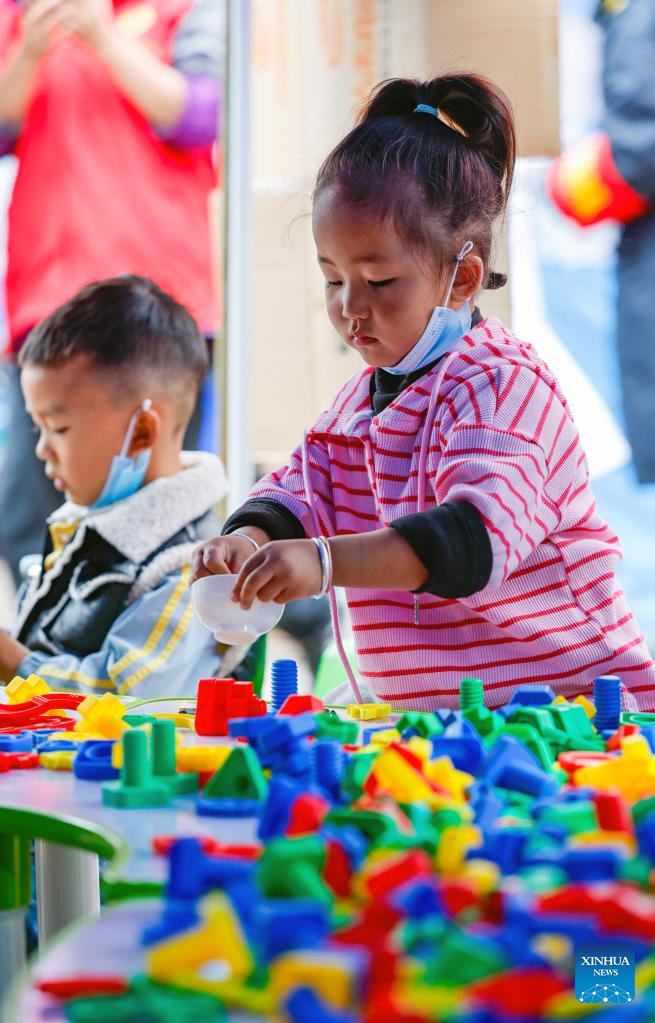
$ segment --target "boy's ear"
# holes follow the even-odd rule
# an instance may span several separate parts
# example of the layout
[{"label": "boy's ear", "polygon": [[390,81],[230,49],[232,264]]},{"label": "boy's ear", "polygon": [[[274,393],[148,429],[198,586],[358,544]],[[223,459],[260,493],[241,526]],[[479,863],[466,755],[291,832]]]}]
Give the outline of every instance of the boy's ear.
[{"label": "boy's ear", "polygon": [[459,309],[465,300],[469,300],[480,288],[484,277],[484,266],[481,257],[474,253],[469,253],[460,264],[456,275],[451,295],[451,304],[455,309]]},{"label": "boy's ear", "polygon": [[133,429],[132,437],[128,453],[129,457],[134,457],[146,450],[153,448],[160,435],[162,424],[161,418],[157,410],[151,407],[149,410],[140,412]]}]

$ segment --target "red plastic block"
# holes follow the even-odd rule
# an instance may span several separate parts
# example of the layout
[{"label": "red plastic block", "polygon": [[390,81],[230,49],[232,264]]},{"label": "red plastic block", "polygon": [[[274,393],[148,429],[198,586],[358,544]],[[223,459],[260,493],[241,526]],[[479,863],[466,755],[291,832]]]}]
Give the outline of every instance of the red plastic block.
[{"label": "red plastic block", "polygon": [[598,791],[594,798],[597,818],[600,829],[610,831],[633,833],[633,820],[628,806],[619,791]]},{"label": "red plastic block", "polygon": [[[202,851],[209,856],[213,855],[243,859],[256,859],[262,854],[262,846],[258,844],[224,844],[210,836],[192,836],[198,838],[201,844]],[[182,836],[170,835],[153,836],[152,845],[154,853],[160,855],[167,855],[174,842]]]},{"label": "red plastic block", "polygon": [[237,682],[232,679],[201,679],[198,686],[195,726],[196,733],[200,735],[229,735],[229,721],[233,718],[263,716],[267,711],[265,702],[254,694],[252,682]]},{"label": "red plastic block", "polygon": [[323,879],[336,895],[347,898],[350,894],[350,885],[353,872],[350,859],[344,847],[337,841],[329,838],[326,844],[326,853],[323,871]]},{"label": "red plastic block", "polygon": [[477,906],[478,898],[472,883],[464,880],[449,880],[441,883],[439,887],[440,896],[446,912],[450,917],[455,917],[468,908]]},{"label": "red plastic block", "polygon": [[2,752],[0,755],[0,771],[5,771],[13,769],[32,769],[39,767],[39,757],[38,753],[28,752]]},{"label": "red plastic block", "polygon": [[433,1014],[427,1015],[403,1008],[397,1002],[390,987],[382,989],[376,989],[372,998],[367,1002],[363,1019],[363,1023],[406,1023],[428,1023],[435,1018]]},{"label": "red plastic block", "polygon": [[129,988],[129,983],[124,977],[114,976],[80,976],[59,980],[47,980],[38,982],[37,987],[45,993],[53,996],[62,1000],[67,1000],[86,995],[119,994],[125,993]]},{"label": "red plastic block", "polygon": [[331,809],[331,804],[320,796],[307,793],[303,793],[295,799],[291,807],[289,824],[286,831],[287,836],[311,834],[316,832]]},{"label": "red plastic block", "polygon": [[572,751],[561,753],[558,757],[558,764],[565,770],[569,776],[573,774],[578,770],[583,767],[595,766],[602,762],[612,759],[612,754],[599,751]]},{"label": "red plastic block", "polygon": [[324,704],[322,700],[310,694],[293,694],[288,696],[278,711],[276,716],[289,715],[296,715],[308,712],[316,713],[324,710]]},{"label": "red plastic block", "polygon": [[374,899],[380,898],[404,884],[420,877],[432,877],[432,869],[429,856],[422,849],[412,852],[398,855],[384,860],[380,866],[369,873],[364,880],[364,887]]},{"label": "red plastic block", "polygon": [[641,730],[639,726],[634,724],[628,724],[626,725],[621,725],[613,735],[609,739],[606,744],[606,750],[609,752],[621,750],[621,740],[631,735],[638,734]]},{"label": "red plastic block", "polygon": [[334,933],[331,940],[339,944],[352,945],[358,945],[373,949],[385,946],[388,936],[398,923],[402,916],[399,910],[383,902],[369,904],[364,910],[356,922],[341,930]]},{"label": "red plastic block", "polygon": [[568,982],[551,971],[543,968],[524,967],[511,970],[474,983],[469,989],[469,995],[471,999],[501,1014],[516,1015],[520,1017],[541,1017],[544,1005],[548,999],[555,996],[568,988]]}]

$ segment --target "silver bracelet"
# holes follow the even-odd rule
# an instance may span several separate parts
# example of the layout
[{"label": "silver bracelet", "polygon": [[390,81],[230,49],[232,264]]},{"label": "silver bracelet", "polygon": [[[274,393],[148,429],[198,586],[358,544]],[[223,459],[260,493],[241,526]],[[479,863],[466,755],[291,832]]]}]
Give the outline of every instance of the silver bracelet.
[{"label": "silver bracelet", "polygon": [[317,548],[320,560],[322,573],[321,588],[317,593],[312,595],[314,599],[318,599],[327,593],[332,583],[333,568],[331,552],[329,544],[326,538],[322,536],[320,537],[311,537]]},{"label": "silver bracelet", "polygon": [[242,532],[236,531],[226,535],[234,537],[239,537],[245,539],[250,542],[256,551],[260,551],[260,546],[251,536]]}]

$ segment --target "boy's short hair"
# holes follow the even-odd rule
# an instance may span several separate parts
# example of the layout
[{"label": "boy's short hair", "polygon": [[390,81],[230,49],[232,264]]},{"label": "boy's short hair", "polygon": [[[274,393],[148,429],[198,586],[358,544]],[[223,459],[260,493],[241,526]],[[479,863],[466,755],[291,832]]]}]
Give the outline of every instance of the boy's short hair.
[{"label": "boy's short hair", "polygon": [[188,310],[148,278],[128,274],[91,283],[53,312],[30,332],[20,352],[18,364],[57,367],[79,354],[87,354],[97,369],[107,376],[109,387],[114,389],[121,404],[147,393],[149,384],[169,393],[179,407],[181,424],[185,426],[195,406],[208,366],[207,344]]}]

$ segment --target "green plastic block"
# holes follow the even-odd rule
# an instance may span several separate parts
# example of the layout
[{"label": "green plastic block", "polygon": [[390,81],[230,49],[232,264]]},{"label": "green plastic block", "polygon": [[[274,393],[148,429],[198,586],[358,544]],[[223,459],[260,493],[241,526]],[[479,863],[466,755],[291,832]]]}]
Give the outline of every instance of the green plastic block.
[{"label": "green plastic block", "polygon": [[547,807],[539,816],[538,823],[556,823],[565,828],[569,834],[574,834],[597,830],[598,826],[594,804],[589,801],[582,800],[569,803],[562,803],[557,806]]},{"label": "green plastic block", "polygon": [[346,721],[341,719],[334,711],[329,710],[320,712],[315,715],[315,719],[317,726],[316,738],[329,738],[334,739],[344,744],[354,744],[358,741],[359,735],[359,727],[356,721]]},{"label": "green plastic block", "polygon": [[482,679],[475,677],[469,677],[462,679],[460,684],[459,703],[460,709],[464,711],[477,706],[484,706],[484,689]]},{"label": "green plastic block", "polygon": [[644,726],[655,725],[655,713],[639,712],[623,712],[621,715],[621,724],[635,724]]},{"label": "green plastic block", "polygon": [[433,713],[425,712],[406,712],[400,719],[395,727],[401,735],[410,730],[416,731],[420,735],[425,738],[429,738],[434,735],[439,735],[444,732],[444,727],[437,717]]},{"label": "green plastic block", "polygon": [[147,724],[152,725],[157,720],[153,715],[139,714],[125,714],[123,717],[123,722],[131,727],[138,727]]},{"label": "green plastic block", "polygon": [[509,965],[508,957],[496,946],[490,942],[484,942],[461,931],[452,929],[443,937],[435,949],[435,955],[429,960],[429,964],[423,977],[424,981],[446,987],[458,987],[466,985],[490,975],[501,972]]},{"label": "green plastic block", "polygon": [[361,831],[369,841],[381,844],[393,841],[398,834],[395,822],[383,814],[373,810],[358,810],[345,807],[335,807],[329,813],[326,819],[326,823],[338,827],[354,827]]},{"label": "green plastic block", "polygon": [[219,1023],[227,1018],[222,1003],[212,995],[190,991],[152,982],[146,976],[138,976],[133,979],[130,990],[123,995],[85,997],[69,1001],[65,1006],[66,1018],[74,1023],[144,1023]]},{"label": "green plastic block", "polygon": [[632,814],[635,824],[640,824],[641,822],[652,814],[655,815],[655,796],[652,796],[639,801],[632,806]]},{"label": "green plastic block", "polygon": [[547,708],[543,707],[528,707],[518,706],[511,716],[508,720],[508,724],[524,724],[529,725],[542,736],[546,734],[549,728],[553,727],[553,720]]},{"label": "green plastic block", "polygon": [[300,838],[279,838],[269,842],[265,847],[264,852],[257,865],[257,881],[264,895],[275,898],[312,898],[331,905],[334,898],[321,877],[325,858],[325,848],[322,840],[314,835]]},{"label": "green plastic block", "polygon": [[362,795],[364,785],[368,777],[373,766],[374,762],[378,755],[377,753],[357,753],[348,761],[342,780],[342,790],[352,798],[350,799],[355,799]]},{"label": "green plastic block", "polygon": [[648,857],[642,856],[637,856],[631,859],[625,860],[619,865],[619,876],[621,880],[634,883],[643,889],[650,892],[652,887],[652,883],[651,878],[653,870],[653,863]]},{"label": "green plastic block", "polygon": [[503,731],[505,723],[502,717],[487,708],[483,706],[475,706],[463,711],[464,716],[476,729],[480,735],[484,738],[488,736],[495,736]]},{"label": "green plastic block", "polygon": [[198,773],[177,773],[176,761],[175,724],[171,719],[157,719],[153,722],[151,735],[153,776],[155,780],[164,782],[169,788],[173,796],[198,791]]},{"label": "green plastic block", "polygon": [[148,741],[145,732],[137,729],[130,729],[123,734],[123,763],[120,780],[103,783],[102,789],[102,800],[105,805],[123,808],[148,808],[168,805],[171,801],[171,791],[167,784],[153,778],[148,756]]},{"label": "green plastic block", "polygon": [[267,797],[268,785],[256,753],[249,747],[240,746],[233,749],[223,764],[209,780],[204,790],[205,798],[220,798],[243,799],[262,801]]},{"label": "green plastic block", "polygon": [[[545,893],[556,889],[568,884],[569,876],[566,871],[555,865],[534,865],[520,871],[520,876],[524,881],[529,891],[536,893]],[[539,852],[544,848],[540,845]]]},{"label": "green plastic block", "polygon": [[583,706],[572,704],[550,704],[548,709],[554,725],[572,737],[589,740],[594,738],[597,734]]}]

